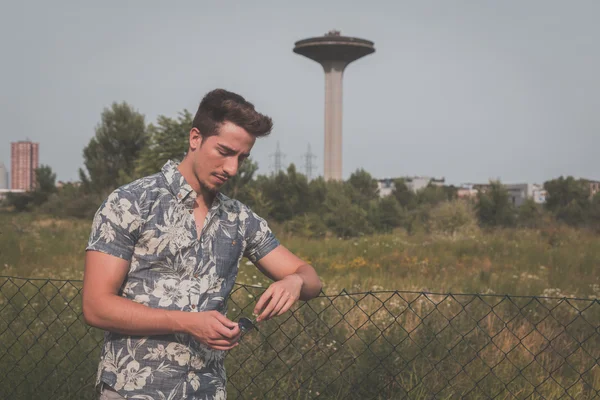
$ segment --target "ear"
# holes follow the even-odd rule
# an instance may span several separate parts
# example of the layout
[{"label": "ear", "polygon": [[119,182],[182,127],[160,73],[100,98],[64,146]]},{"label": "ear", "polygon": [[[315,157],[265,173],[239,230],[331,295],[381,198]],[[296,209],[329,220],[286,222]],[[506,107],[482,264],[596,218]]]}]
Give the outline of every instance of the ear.
[{"label": "ear", "polygon": [[200,132],[197,128],[193,128],[190,130],[189,137],[189,145],[191,150],[193,151],[201,147],[202,141],[202,136]]}]

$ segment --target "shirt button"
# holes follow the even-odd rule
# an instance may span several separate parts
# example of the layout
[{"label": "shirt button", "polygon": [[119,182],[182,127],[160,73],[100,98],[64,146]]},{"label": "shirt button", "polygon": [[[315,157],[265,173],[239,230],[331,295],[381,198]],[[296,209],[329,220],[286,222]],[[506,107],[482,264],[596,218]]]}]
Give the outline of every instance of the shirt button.
[{"label": "shirt button", "polygon": [[191,305],[191,308],[194,309],[196,308],[196,305]]},{"label": "shirt button", "polygon": [[180,199],[182,198],[182,197],[181,193],[180,193],[176,196]]},{"label": "shirt button", "polygon": [[190,208],[189,213],[192,214],[193,212],[192,208],[191,210]]},{"label": "shirt button", "polygon": [[199,274],[194,274],[194,277],[197,278],[199,277]]}]

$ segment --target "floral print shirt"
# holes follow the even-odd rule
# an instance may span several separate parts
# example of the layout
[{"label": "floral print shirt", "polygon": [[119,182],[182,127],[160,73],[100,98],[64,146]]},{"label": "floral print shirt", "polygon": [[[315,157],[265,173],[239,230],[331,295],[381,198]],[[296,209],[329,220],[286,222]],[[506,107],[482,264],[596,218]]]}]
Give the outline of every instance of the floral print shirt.
[{"label": "floral print shirt", "polygon": [[[178,170],[176,162],[168,161],[160,173],[137,180],[114,191],[101,206],[95,215],[87,250],[99,251],[130,261],[130,267],[119,293],[123,297],[153,308],[194,312],[216,310],[225,315],[227,299],[236,279],[239,262],[244,255],[254,263],[280,245],[264,220],[255,214],[246,206],[218,193],[205,219],[199,240],[193,213],[196,194]],[[106,332],[100,360],[96,385],[104,382],[112,387],[123,397],[146,400],[187,399],[226,399],[226,377],[224,367],[224,351],[214,350],[194,340],[189,334],[178,334],[142,337]]]}]

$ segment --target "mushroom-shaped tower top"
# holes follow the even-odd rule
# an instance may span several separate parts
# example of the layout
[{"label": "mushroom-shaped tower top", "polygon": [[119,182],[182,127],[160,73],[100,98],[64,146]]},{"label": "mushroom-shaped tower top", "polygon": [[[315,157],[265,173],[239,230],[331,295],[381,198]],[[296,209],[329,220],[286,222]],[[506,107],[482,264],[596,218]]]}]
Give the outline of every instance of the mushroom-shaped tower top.
[{"label": "mushroom-shaped tower top", "polygon": [[367,40],[342,36],[339,31],[331,31],[324,36],[306,39],[296,42],[293,51],[321,64],[325,73],[325,126],[324,161],[324,179],[342,180],[342,87],[343,73],[348,64],[375,51],[373,42]]},{"label": "mushroom-shaped tower top", "polygon": [[340,61],[348,64],[360,58],[375,52],[374,43],[367,40],[351,37],[342,36],[339,31],[331,31],[324,36],[309,38],[296,42],[293,51],[298,54],[305,56],[317,62],[322,63],[328,61]]}]

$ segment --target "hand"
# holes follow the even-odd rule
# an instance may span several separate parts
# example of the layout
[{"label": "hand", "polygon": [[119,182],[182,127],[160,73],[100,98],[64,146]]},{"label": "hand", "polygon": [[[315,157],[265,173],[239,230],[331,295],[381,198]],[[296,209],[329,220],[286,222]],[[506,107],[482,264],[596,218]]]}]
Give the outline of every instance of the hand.
[{"label": "hand", "polygon": [[230,320],[217,311],[205,311],[207,312],[189,313],[186,323],[186,333],[190,334],[198,341],[216,350],[229,350],[237,346],[241,333],[238,324]]},{"label": "hand", "polygon": [[274,283],[263,293],[256,305],[254,310],[254,314],[258,314],[262,311],[256,320],[257,322],[269,319],[287,312],[295,302],[299,299],[303,283],[303,278],[296,274],[291,274],[281,280]]}]

